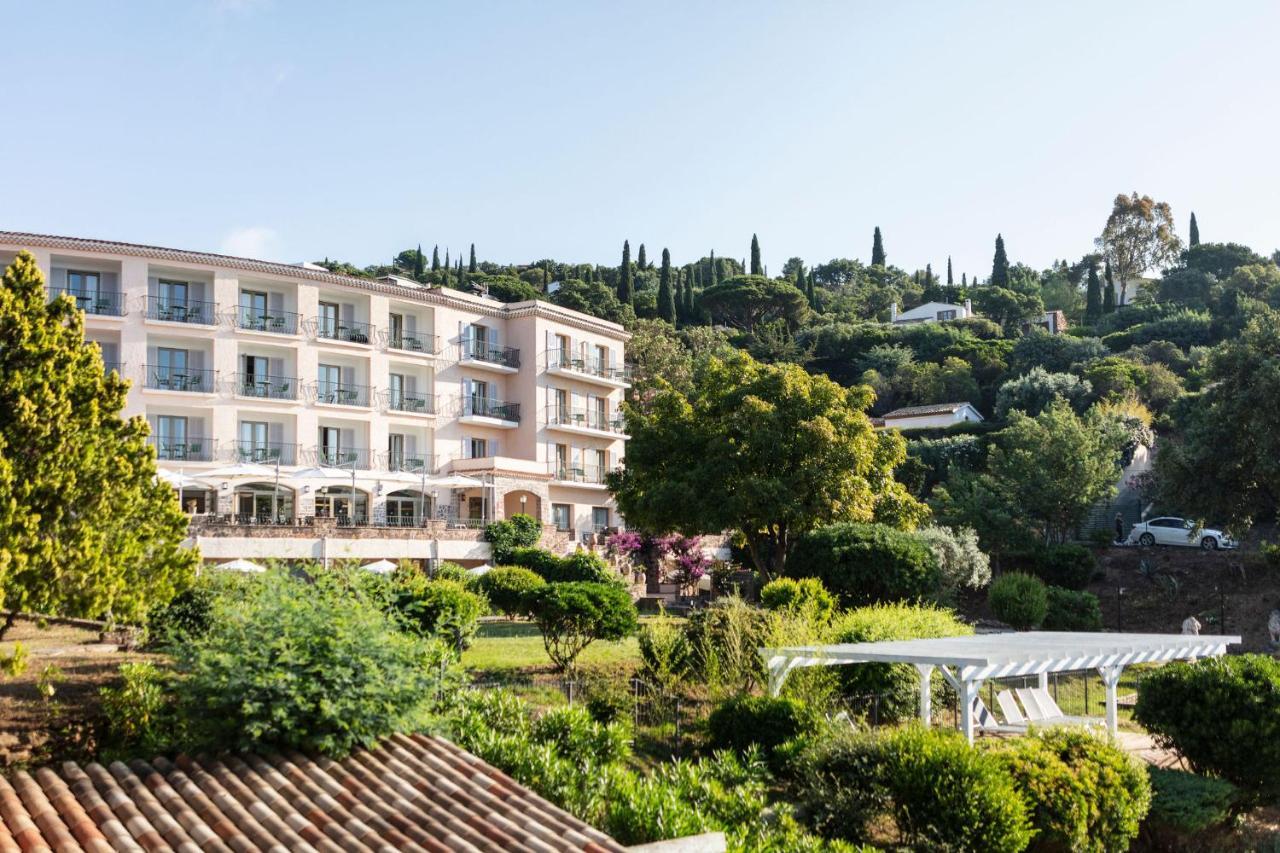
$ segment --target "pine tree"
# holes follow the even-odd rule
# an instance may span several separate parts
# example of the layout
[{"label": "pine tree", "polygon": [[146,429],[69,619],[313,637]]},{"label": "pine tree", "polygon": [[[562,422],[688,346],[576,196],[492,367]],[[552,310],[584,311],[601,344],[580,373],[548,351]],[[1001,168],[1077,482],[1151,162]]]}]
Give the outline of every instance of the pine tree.
[{"label": "pine tree", "polygon": [[1009,264],[1002,235],[998,234],[996,238],[992,272],[990,284],[993,286],[1007,288],[1009,281]]},{"label": "pine tree", "polygon": [[438,244],[433,247],[432,268],[431,266],[433,272],[438,272],[441,265]]},{"label": "pine tree", "polygon": [[639,271],[643,271],[646,269],[647,261],[645,244],[641,243],[639,247],[636,266]]},{"label": "pine tree", "polygon": [[458,258],[456,269],[456,286],[460,289],[466,288],[465,287],[466,280],[461,257]]},{"label": "pine tree", "polygon": [[720,281],[720,267],[713,250],[710,252],[710,286],[715,287]]},{"label": "pine tree", "polygon": [[1109,259],[1105,264],[1105,285],[1103,304],[1103,314],[1113,313],[1116,309],[1117,305],[1116,294],[1112,271]]},{"label": "pine tree", "polygon": [[425,262],[421,244],[419,244],[415,254],[413,272],[412,274],[414,279],[419,279],[424,275]]},{"label": "pine tree", "polygon": [[968,284],[967,279],[967,273],[962,273],[961,288],[967,288]]},{"label": "pine tree", "polygon": [[475,249],[475,243],[470,243],[470,253],[468,269],[469,273],[474,274],[478,272],[478,267]]},{"label": "pine tree", "polygon": [[1103,312],[1103,306],[1101,288],[1096,263],[1089,263],[1086,297],[1086,320],[1091,323],[1097,321]]},{"label": "pine tree", "polygon": [[633,274],[629,242],[624,240],[624,244],[617,289],[617,298],[624,304],[631,304],[633,296]]},{"label": "pine tree", "polygon": [[927,263],[925,271],[924,280],[925,287],[931,288],[934,282],[934,278],[931,267],[931,263]]},{"label": "pine tree", "polygon": [[806,277],[806,288],[805,292],[810,306],[816,310],[818,307],[814,270],[810,269]]},{"label": "pine tree", "polygon": [[448,273],[451,268],[449,255],[449,251],[450,250],[446,249],[444,264],[444,270]]},{"label": "pine tree", "polygon": [[879,226],[876,226],[874,230],[871,263],[872,266],[886,266],[886,257],[881,232]]},{"label": "pine tree", "polygon": [[657,300],[657,310],[661,318],[674,325],[676,321],[676,305],[672,288],[671,275],[670,254],[668,249],[664,248],[662,252],[662,256],[659,285]]},{"label": "pine tree", "polygon": [[951,289],[954,285],[954,282],[951,257],[948,255],[947,264],[947,287]]},{"label": "pine tree", "polygon": [[0,434],[0,600],[10,615],[0,627],[2,637],[20,611],[141,622],[151,605],[163,604],[190,581],[200,560],[197,552],[181,547],[189,525],[172,488],[156,479],[155,453],[147,444],[148,426],[143,417],[121,418],[129,385],[115,373],[106,374],[98,347],[85,345],[82,314],[67,296],[49,302],[34,256],[21,251],[0,280]]},{"label": "pine tree", "polygon": [[753,233],[750,250],[750,275],[763,275],[763,270],[761,262],[760,248],[757,235]]},{"label": "pine tree", "polygon": [[1196,216],[1193,210],[1190,217],[1189,246],[1193,247],[1200,245],[1200,236]]}]

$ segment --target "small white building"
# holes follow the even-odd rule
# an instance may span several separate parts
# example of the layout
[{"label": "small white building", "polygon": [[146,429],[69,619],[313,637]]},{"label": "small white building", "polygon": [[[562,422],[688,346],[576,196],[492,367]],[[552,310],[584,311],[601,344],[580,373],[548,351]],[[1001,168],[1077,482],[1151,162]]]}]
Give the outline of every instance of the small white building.
[{"label": "small white building", "polygon": [[942,302],[929,302],[903,312],[899,312],[898,305],[895,301],[890,308],[890,324],[906,324],[950,321],[974,316],[971,300],[966,299],[962,305]]},{"label": "small white building", "polygon": [[970,402],[957,402],[913,407],[901,408],[890,412],[874,422],[877,427],[898,429],[902,431],[950,427],[956,424],[967,422],[979,422],[985,419]]}]

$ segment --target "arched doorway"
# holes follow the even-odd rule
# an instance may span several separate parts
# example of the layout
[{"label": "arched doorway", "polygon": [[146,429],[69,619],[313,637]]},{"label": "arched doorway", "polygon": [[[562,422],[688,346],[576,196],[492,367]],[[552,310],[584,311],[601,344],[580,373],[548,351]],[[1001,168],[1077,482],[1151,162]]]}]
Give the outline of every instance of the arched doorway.
[{"label": "arched doorway", "polygon": [[287,524],[293,520],[295,503],[293,489],[283,485],[278,486],[272,482],[253,482],[239,485],[234,489],[233,504],[236,520],[240,523],[268,523]]},{"label": "arched doorway", "polygon": [[541,499],[537,494],[526,490],[515,490],[505,493],[503,500],[504,517],[509,518],[516,514],[527,514],[540,521],[542,520]]},{"label": "arched doorway", "polygon": [[433,511],[431,498],[420,490],[412,489],[402,489],[390,493],[386,499],[385,515],[388,526],[399,527],[417,527],[432,516]]},{"label": "arched doorway", "polygon": [[366,492],[347,486],[332,485],[318,488],[315,495],[315,517],[320,518],[336,518],[340,525],[357,524],[367,524],[369,517],[369,496]]}]

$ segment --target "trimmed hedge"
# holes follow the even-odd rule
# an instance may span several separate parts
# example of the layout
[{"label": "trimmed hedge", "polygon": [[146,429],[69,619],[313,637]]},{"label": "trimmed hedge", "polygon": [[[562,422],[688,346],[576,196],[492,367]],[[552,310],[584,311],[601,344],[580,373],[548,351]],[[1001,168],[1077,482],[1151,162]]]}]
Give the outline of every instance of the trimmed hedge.
[{"label": "trimmed hedge", "polygon": [[1103,622],[1098,596],[1086,591],[1075,591],[1050,585],[1047,589],[1047,610],[1041,626],[1044,630],[1086,632],[1103,630]]},{"label": "trimmed hedge", "polygon": [[560,557],[548,551],[533,547],[518,547],[511,550],[509,563],[530,569],[549,583],[566,582],[608,582],[617,580],[617,575],[612,571],[602,557],[592,552],[580,550],[564,557]]},{"label": "trimmed hedge", "polygon": [[[1223,827],[1233,816],[1237,800],[1237,789],[1228,781],[1178,770],[1153,767],[1147,768],[1152,794],[1152,805],[1143,831],[1153,838],[1153,848],[1172,849],[1177,840],[1187,841],[1189,836]],[[1186,849],[1194,849],[1198,846],[1193,843]]]},{"label": "trimmed hedge", "polygon": [[1062,544],[1047,547],[1037,552],[1033,559],[1035,573],[1047,584],[1071,590],[1083,590],[1089,584],[1097,570],[1097,562],[1093,552],[1086,547],[1078,544]]},{"label": "trimmed hedge", "polygon": [[477,586],[495,610],[510,616],[529,615],[529,596],[532,592],[546,585],[546,581],[534,571],[520,566],[499,566],[480,576],[477,582]]},{"label": "trimmed hedge", "polygon": [[741,753],[753,746],[760,746],[774,763],[775,750],[792,739],[811,735],[820,729],[822,719],[819,713],[804,702],[793,698],[758,696],[742,696],[731,699],[717,707],[707,719],[711,745],[717,749],[730,749]]},{"label": "trimmed hedge", "polygon": [[941,586],[942,576],[938,561],[932,550],[914,535],[885,525],[842,523],[816,529],[799,538],[786,564],[787,574],[793,577],[814,577],[839,598],[843,606],[861,606],[880,602],[919,601],[935,594]]},{"label": "trimmed hedge", "polygon": [[1048,607],[1048,596],[1045,585],[1040,579],[1029,575],[1015,572],[1002,575],[993,582],[988,593],[988,602],[995,617],[1018,630],[1030,630],[1039,627],[1045,618]]},{"label": "trimmed hedge", "polygon": [[770,610],[784,610],[802,614],[817,622],[827,622],[835,611],[835,599],[817,578],[805,578],[798,580],[790,578],[780,578],[765,585],[759,593],[762,606]]}]

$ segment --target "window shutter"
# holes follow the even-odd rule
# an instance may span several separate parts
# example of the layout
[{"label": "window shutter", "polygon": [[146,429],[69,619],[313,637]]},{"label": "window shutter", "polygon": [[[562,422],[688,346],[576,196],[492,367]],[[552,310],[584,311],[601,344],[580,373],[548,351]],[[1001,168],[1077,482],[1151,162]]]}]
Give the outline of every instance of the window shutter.
[{"label": "window shutter", "polygon": [[199,350],[191,350],[187,352],[187,362],[189,367],[193,370],[199,370],[203,369],[204,357],[204,353]]},{"label": "window shutter", "polygon": [[284,437],[284,425],[281,423],[271,422],[268,426],[268,438],[270,442],[278,444],[283,443]]},{"label": "window shutter", "polygon": [[344,324],[350,324],[354,322],[355,308],[354,304],[348,303],[341,303],[339,307],[339,316]]},{"label": "window shutter", "polygon": [[354,428],[340,428],[340,446],[347,449],[355,449]]},{"label": "window shutter", "polygon": [[405,375],[402,380],[403,384],[403,391],[406,396],[415,396],[416,381],[416,377],[412,375]]},{"label": "window shutter", "polygon": [[68,284],[67,269],[54,267],[50,270],[49,283],[50,292],[60,289],[66,288]]},{"label": "window shutter", "polygon": [[402,323],[404,332],[411,334],[416,332],[416,317],[411,314],[402,314]]},{"label": "window shutter", "polygon": [[159,296],[159,281],[158,277],[148,277],[148,296],[153,298]]},{"label": "window shutter", "polygon": [[278,312],[282,313],[284,310],[284,294],[275,292],[268,292],[268,305],[269,309],[273,314]]},{"label": "window shutter", "polygon": [[277,377],[280,377],[284,375],[283,358],[274,357],[268,359],[268,367],[270,375]]},{"label": "window shutter", "polygon": [[[118,290],[118,274],[114,272],[103,272],[100,277],[100,289],[107,291],[114,292]],[[65,283],[65,271],[63,271],[64,278]]]},{"label": "window shutter", "polygon": [[343,366],[340,369],[340,381],[343,386],[351,386],[355,384],[355,367]]}]

